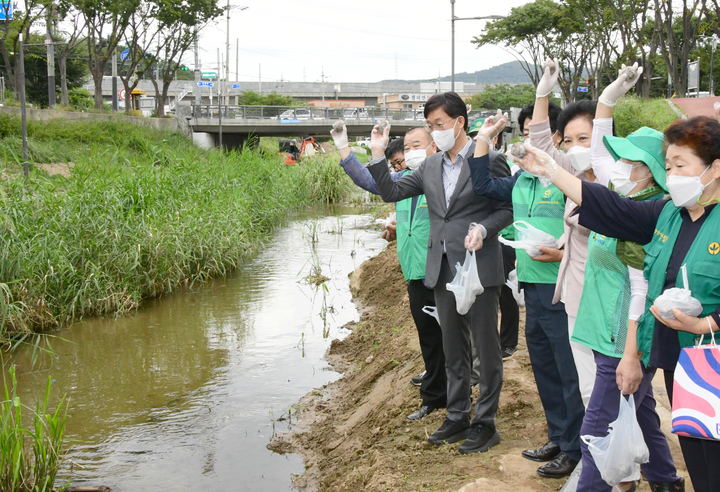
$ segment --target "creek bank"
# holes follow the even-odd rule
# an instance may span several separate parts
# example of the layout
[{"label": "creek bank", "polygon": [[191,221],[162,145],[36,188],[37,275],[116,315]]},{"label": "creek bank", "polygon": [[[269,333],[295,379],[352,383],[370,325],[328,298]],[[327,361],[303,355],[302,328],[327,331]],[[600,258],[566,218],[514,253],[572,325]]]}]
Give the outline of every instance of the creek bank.
[{"label": "creek bank", "polygon": [[[515,356],[504,364],[504,382],[496,424],[503,440],[488,452],[462,456],[457,451],[458,444],[435,447],[426,442],[427,437],[441,425],[448,413],[440,409],[417,423],[406,420],[407,415],[417,410],[421,402],[417,388],[410,385],[409,380],[423,369],[417,334],[409,312],[407,292],[397,259],[395,244],[391,244],[383,253],[363,263],[351,276],[351,290],[362,311],[360,321],[347,325],[353,331],[346,339],[333,341],[326,357],[335,370],[344,374],[342,378],[306,395],[299,403],[298,424],[292,432],[278,437],[268,447],[276,451],[299,453],[305,457],[306,473],[294,479],[294,485],[303,490],[338,491],[399,491],[442,490],[472,492],[483,490],[522,492],[560,490],[565,480],[543,479],[535,471],[539,464],[520,458],[521,450],[542,445],[547,439],[547,430],[531,367],[524,336],[524,314],[521,318],[520,343]],[[681,476],[687,476],[679,448],[671,442],[671,448]],[[648,482],[642,482],[637,491],[649,491]]]}]

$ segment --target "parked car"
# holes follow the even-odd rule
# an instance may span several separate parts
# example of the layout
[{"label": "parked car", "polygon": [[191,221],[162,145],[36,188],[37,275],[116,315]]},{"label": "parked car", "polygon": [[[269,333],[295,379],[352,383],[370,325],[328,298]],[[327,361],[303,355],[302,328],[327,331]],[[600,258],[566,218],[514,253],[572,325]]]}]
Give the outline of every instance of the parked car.
[{"label": "parked car", "polygon": [[424,109],[420,108],[420,109],[409,110],[404,119],[405,120],[413,120],[424,121],[425,117],[424,116]]},{"label": "parked car", "polygon": [[272,118],[272,119],[291,120],[293,119],[298,120],[306,120],[315,119],[322,120],[325,118],[311,113],[310,109],[304,109],[300,108],[298,109],[293,109],[287,110],[282,113],[278,116]]},{"label": "parked car", "polygon": [[343,119],[369,119],[369,115],[366,109],[360,109],[356,108],[354,109],[347,109],[343,111]]},{"label": "parked car", "polygon": [[358,140],[356,143],[357,146],[363,146],[370,147],[370,138],[365,138]]}]

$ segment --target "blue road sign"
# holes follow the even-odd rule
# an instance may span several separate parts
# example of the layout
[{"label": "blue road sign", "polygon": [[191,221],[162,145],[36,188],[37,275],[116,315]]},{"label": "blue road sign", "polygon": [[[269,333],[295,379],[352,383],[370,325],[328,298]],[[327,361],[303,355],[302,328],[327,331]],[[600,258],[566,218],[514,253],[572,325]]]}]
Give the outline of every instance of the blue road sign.
[{"label": "blue road sign", "polygon": [[197,85],[200,87],[212,87],[214,86],[213,82],[198,81]]},{"label": "blue road sign", "polygon": [[13,12],[12,11],[12,2],[7,2],[4,1],[0,2],[0,20],[11,20]]},{"label": "blue road sign", "polygon": [[130,51],[126,50],[121,52],[121,61],[123,62],[128,59],[129,52]]},{"label": "blue road sign", "polygon": [[578,87],[578,92],[588,92],[588,88],[586,87]]},{"label": "blue road sign", "polygon": [[232,87],[232,89],[240,89],[240,84],[233,84]]},{"label": "blue road sign", "polygon": [[294,123],[302,123],[302,121],[298,119],[282,119],[281,122],[281,124]]}]

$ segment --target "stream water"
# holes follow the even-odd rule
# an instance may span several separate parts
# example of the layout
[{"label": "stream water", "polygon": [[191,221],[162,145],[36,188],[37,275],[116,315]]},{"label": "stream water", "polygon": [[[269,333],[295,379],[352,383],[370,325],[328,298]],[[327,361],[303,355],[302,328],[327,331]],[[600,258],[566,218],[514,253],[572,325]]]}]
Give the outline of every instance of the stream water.
[{"label": "stream water", "polygon": [[[322,358],[332,339],[345,337],[349,331],[341,327],[358,316],[349,291],[348,274],[367,259],[386,247],[377,230],[367,228],[373,219],[350,208],[325,208],[306,213],[277,232],[265,250],[228,277],[148,303],[134,315],[117,319],[93,319],[72,326],[57,334],[67,341],[53,341],[56,357],[49,369],[31,371],[26,361],[18,364],[18,383],[23,403],[29,404],[42,395],[49,373],[53,380],[53,403],[65,393],[69,406],[66,432],[69,466],[63,467],[58,485],[72,479],[73,485],[108,485],[115,491],[193,491],[202,490],[269,491],[292,490],[291,476],[304,473],[301,456],[275,454],[265,448],[276,432],[284,432],[292,427],[289,415],[297,410],[291,407],[306,393],[340,377]],[[328,279],[327,289],[302,281],[317,264]]]}]

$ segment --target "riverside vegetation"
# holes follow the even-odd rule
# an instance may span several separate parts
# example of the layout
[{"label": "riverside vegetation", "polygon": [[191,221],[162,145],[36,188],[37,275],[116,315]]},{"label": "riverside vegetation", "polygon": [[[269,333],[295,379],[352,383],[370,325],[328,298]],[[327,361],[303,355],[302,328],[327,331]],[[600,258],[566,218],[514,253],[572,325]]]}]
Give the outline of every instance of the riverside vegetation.
[{"label": "riverside vegetation", "polygon": [[234,269],[242,258],[254,252],[276,225],[282,223],[293,211],[315,202],[335,202],[348,199],[355,189],[332,155],[306,160],[296,166],[285,166],[275,153],[245,149],[226,153],[198,148],[184,136],[138,127],[121,119],[96,122],[70,122],[59,119],[44,123],[28,123],[30,161],[36,163],[74,163],[70,177],[50,176],[36,168],[27,182],[20,172],[21,139],[19,119],[0,114],[0,154],[5,164],[0,192],[0,338],[52,328],[91,315],[123,314],[137,307],[143,299],[168,294],[182,286],[193,286]]}]

